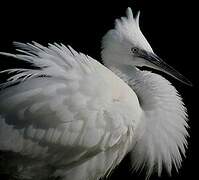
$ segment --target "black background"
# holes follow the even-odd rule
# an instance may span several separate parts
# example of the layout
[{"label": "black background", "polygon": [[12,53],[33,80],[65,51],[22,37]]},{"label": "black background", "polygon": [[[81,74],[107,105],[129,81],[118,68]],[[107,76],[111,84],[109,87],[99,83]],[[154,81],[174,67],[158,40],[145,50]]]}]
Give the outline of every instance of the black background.
[{"label": "black background", "polygon": [[[181,94],[188,109],[190,130],[189,147],[187,153],[187,158],[183,161],[183,165],[178,174],[174,171],[172,178],[163,173],[163,177],[152,176],[151,180],[164,179],[194,179],[197,172],[197,137],[197,123],[198,119],[196,114],[197,110],[197,98],[198,86],[197,65],[198,57],[196,56],[198,52],[194,48],[197,44],[196,36],[194,32],[197,21],[195,20],[197,12],[193,10],[194,4],[190,1],[175,1],[171,0],[163,1],[142,1],[132,1],[99,1],[85,2],[78,1],[74,2],[68,1],[62,2],[58,1],[42,3],[35,1],[27,1],[23,3],[14,4],[8,1],[5,5],[1,3],[0,12],[0,51],[15,52],[11,42],[15,41],[26,42],[36,41],[44,45],[55,42],[71,45],[75,50],[83,52],[100,61],[101,38],[109,29],[113,28],[115,19],[125,15],[125,11],[127,7],[132,7],[135,12],[141,10],[140,25],[142,30],[155,52],[168,63],[174,67],[191,81],[195,86],[189,87],[180,83],[164,74],[162,75],[169,79]],[[128,157],[127,157],[113,173],[110,179],[130,179],[137,180],[144,179],[143,174],[130,173],[130,166]],[[0,61],[0,69],[6,66],[4,61]]]}]

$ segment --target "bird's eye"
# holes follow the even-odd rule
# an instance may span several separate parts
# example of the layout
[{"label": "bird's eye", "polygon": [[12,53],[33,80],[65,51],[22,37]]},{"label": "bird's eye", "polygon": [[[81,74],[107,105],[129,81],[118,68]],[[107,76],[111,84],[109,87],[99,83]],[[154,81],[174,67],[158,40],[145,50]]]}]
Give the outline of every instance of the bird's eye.
[{"label": "bird's eye", "polygon": [[137,53],[138,52],[138,48],[134,47],[132,48],[131,49],[132,54],[133,53]]}]

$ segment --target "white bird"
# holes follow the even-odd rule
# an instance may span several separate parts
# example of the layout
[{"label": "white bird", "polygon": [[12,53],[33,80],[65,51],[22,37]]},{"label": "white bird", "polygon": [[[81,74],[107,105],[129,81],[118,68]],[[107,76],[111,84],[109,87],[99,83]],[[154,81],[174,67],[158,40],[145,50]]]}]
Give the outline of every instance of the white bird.
[{"label": "white bird", "polygon": [[186,78],[164,62],[155,54],[139,28],[139,12],[134,19],[132,11],[128,8],[126,17],[116,20],[115,27],[104,36],[102,43],[102,59],[105,66],[92,58],[76,51],[69,46],[61,44],[50,44],[47,48],[35,42],[31,43],[16,43],[18,54],[14,54],[1,52],[1,55],[9,56],[33,64],[35,68],[26,68],[6,69],[0,73],[11,73],[11,77],[6,82],[1,84],[0,99],[0,139],[1,163],[1,172],[4,171],[20,179],[45,179],[57,177],[64,180],[96,180],[102,177],[107,177],[110,173],[122,160],[128,152],[131,156],[132,167],[135,171],[145,168],[147,178],[155,171],[160,177],[163,166],[170,175],[173,165],[177,171],[181,167],[182,158],[185,154],[187,145],[188,127],[186,109],[179,94],[169,81],[160,75],[137,68],[143,66],[150,67],[166,73],[187,84],[191,84]]}]

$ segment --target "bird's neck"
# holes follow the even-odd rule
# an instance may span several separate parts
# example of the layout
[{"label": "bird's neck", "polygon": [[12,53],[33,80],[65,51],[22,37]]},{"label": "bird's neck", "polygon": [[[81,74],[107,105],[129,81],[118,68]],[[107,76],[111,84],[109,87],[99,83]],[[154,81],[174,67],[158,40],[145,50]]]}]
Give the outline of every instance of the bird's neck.
[{"label": "bird's neck", "polygon": [[153,79],[153,77],[160,77],[160,76],[147,71],[142,71],[136,68],[137,67],[121,66],[110,66],[109,69],[110,69],[118,76],[130,86],[136,94],[138,98],[140,105],[141,106],[143,110],[155,110],[155,106],[158,105],[157,98],[159,95],[157,91],[159,88],[159,82],[155,82]]},{"label": "bird's neck", "polygon": [[188,134],[186,128],[188,127],[187,122],[186,110],[183,104],[182,100],[177,91],[171,84],[171,83],[161,76],[147,71],[142,71],[136,68],[128,67],[109,67],[112,71],[127,83],[133,90],[136,94],[139,100],[141,107],[143,111],[140,122],[135,130],[134,140],[135,144],[132,145],[133,149],[131,153],[133,161],[132,162],[135,169],[142,167],[144,163],[148,168],[148,176],[155,168],[158,172],[159,175],[162,170],[162,164],[170,174],[172,165],[173,163],[177,170],[180,166],[181,162],[181,153],[185,156],[185,147],[187,144],[186,137]]},{"label": "bird's neck", "polygon": [[[109,69],[110,69],[125,82],[127,83],[136,94],[138,98],[141,107],[145,112],[148,111],[155,111],[162,106],[168,105],[165,103],[166,104],[162,103],[165,101],[172,100],[172,98],[182,101],[178,94],[177,90],[172,86],[170,82],[161,76],[157,74],[153,73],[149,71],[142,71],[135,67],[123,66],[110,66]],[[172,96],[173,94],[173,97],[169,97]]]}]

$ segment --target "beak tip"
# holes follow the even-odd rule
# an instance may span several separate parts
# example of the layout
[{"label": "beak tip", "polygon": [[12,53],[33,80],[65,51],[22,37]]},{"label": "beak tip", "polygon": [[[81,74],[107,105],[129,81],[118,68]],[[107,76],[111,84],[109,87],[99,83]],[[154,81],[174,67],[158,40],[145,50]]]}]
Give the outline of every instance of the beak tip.
[{"label": "beak tip", "polygon": [[190,81],[188,81],[187,85],[191,87],[193,87],[194,86],[192,82]]}]

